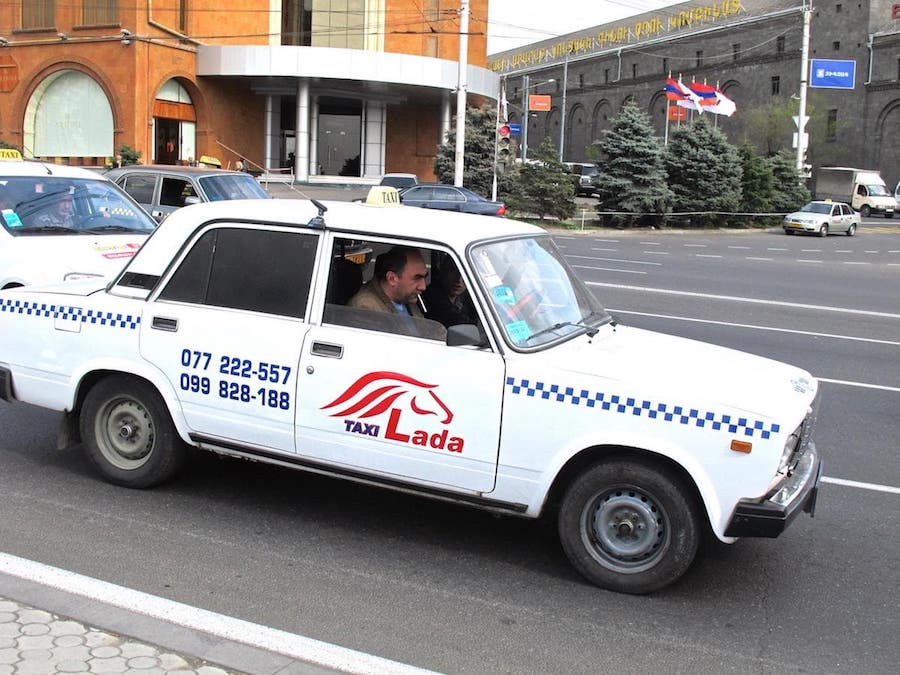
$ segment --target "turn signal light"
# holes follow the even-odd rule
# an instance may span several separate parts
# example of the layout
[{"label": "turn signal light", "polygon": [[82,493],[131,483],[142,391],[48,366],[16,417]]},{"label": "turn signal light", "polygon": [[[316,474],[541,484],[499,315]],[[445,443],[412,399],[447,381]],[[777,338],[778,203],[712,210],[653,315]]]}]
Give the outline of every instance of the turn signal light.
[{"label": "turn signal light", "polygon": [[752,443],[744,441],[736,440],[732,440],[730,448],[733,451],[749,454],[752,449]]}]

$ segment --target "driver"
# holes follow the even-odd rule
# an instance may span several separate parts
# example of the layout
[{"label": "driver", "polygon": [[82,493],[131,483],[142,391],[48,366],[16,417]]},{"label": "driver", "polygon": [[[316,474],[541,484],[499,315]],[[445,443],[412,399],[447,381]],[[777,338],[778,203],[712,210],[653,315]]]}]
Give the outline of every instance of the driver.
[{"label": "driver", "polygon": [[373,278],[362,287],[348,302],[349,307],[391,313],[419,318],[423,318],[423,314],[418,302],[420,296],[426,287],[427,269],[422,253],[418,249],[404,246],[395,246],[376,257]]},{"label": "driver", "polygon": [[75,209],[73,196],[68,190],[57,195],[53,203],[45,209],[34,220],[34,224],[38,226],[57,226],[72,227],[74,224],[74,219]]}]

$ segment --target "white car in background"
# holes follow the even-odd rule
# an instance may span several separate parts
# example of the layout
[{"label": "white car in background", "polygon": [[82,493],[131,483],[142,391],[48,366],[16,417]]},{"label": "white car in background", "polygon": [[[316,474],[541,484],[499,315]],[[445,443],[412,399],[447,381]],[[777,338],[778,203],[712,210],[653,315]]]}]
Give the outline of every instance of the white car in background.
[{"label": "white car in background", "polygon": [[0,160],[0,289],[31,285],[41,285],[88,278],[114,276],[141,246],[157,225],[144,210],[119,188],[98,174],[85,169],[25,160],[16,152],[6,150]]},{"label": "white car in background", "polygon": [[824,238],[829,234],[842,233],[853,237],[861,223],[861,216],[851,208],[847,203],[827,201],[812,201],[805,205],[800,211],[789,214],[784,218],[782,225],[785,233],[790,235],[796,232],[814,234]]}]

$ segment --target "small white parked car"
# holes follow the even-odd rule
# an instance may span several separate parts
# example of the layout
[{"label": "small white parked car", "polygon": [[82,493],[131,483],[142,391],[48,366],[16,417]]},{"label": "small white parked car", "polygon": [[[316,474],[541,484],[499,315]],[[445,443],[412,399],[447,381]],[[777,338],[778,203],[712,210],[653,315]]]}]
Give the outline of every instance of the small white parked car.
[{"label": "small white parked car", "polygon": [[853,237],[861,223],[861,217],[847,203],[827,201],[812,201],[805,205],[800,211],[789,214],[784,218],[782,226],[786,234],[803,233],[815,234],[821,237],[840,233]]},{"label": "small white parked car", "polygon": [[[404,206],[292,200],[247,200],[202,204],[173,212],[112,282],[82,282],[59,288],[0,290],[0,400],[29,403],[61,412],[60,448],[80,442],[97,470],[107,481],[134,488],[146,488],[173,477],[189,445],[230,456],[277,464],[526,518],[547,518],[556,525],[563,548],[576,569],[596,585],[622,592],[647,593],[672,583],[689,568],[705,531],[728,543],[740,537],[777,537],[798,514],[813,511],[821,467],[811,435],[817,408],[819,382],[803,369],[741,352],[617,324],[572,270],[545,230],[515,221]],[[463,321],[423,319],[417,306],[429,269],[432,277],[464,282],[470,309]],[[345,255],[347,245],[361,242],[381,257],[359,265]]]}]

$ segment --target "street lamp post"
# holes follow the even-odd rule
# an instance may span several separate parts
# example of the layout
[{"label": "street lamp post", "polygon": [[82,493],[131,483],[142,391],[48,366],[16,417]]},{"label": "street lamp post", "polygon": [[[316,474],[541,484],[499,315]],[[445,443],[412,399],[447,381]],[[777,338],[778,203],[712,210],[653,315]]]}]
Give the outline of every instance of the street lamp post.
[{"label": "street lamp post", "polygon": [[524,126],[522,130],[522,162],[524,163],[527,159],[527,150],[528,146],[527,141],[530,112],[529,97],[529,89],[537,87],[546,84],[555,82],[554,77],[534,84],[529,84],[529,77],[527,74],[523,76],[523,110]]}]

